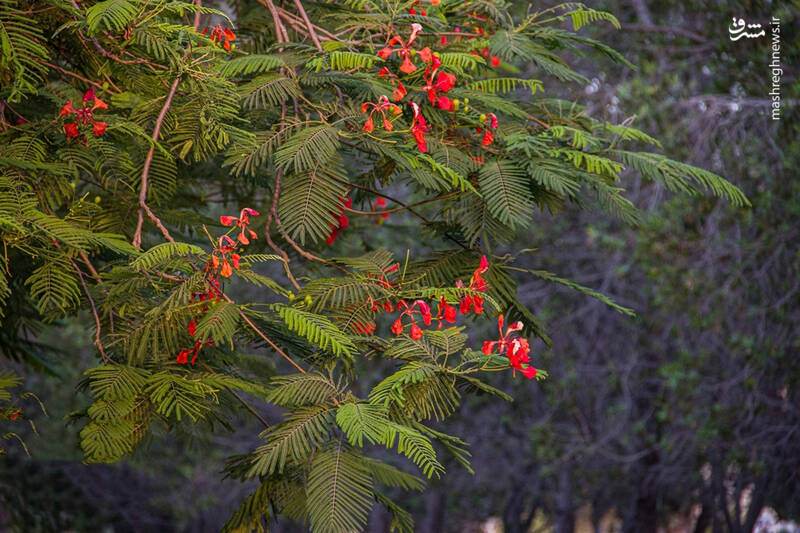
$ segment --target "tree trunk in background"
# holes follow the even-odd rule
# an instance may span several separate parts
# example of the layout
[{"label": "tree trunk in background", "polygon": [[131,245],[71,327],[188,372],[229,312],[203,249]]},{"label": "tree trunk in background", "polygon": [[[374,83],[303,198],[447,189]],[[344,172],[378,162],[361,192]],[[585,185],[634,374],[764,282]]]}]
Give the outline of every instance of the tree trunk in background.
[{"label": "tree trunk in background", "polygon": [[425,521],[419,529],[420,532],[427,533],[441,533],[444,529],[444,516],[446,504],[445,491],[439,490],[434,492],[430,492],[426,497],[426,504]]},{"label": "tree trunk in background", "polygon": [[558,492],[556,506],[556,512],[554,533],[574,533],[574,509],[572,503],[572,489],[570,481],[570,475],[571,467],[569,463],[564,463],[560,468],[558,475]]}]

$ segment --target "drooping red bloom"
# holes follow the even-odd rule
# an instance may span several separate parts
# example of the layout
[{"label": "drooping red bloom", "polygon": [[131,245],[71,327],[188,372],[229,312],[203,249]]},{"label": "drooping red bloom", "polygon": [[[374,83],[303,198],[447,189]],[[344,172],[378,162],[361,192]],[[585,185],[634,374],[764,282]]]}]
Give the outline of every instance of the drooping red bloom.
[{"label": "drooping red bloom", "polygon": [[397,102],[403,99],[407,95],[407,91],[401,82],[398,81],[398,86],[392,91],[393,97],[394,95],[393,101]]},{"label": "drooping red bloom", "polygon": [[259,212],[251,208],[245,207],[240,211],[240,215],[238,218],[231,216],[220,216],[220,222],[225,226],[230,226],[234,224],[241,229],[240,233],[237,238],[240,243],[247,245],[250,243],[249,238],[257,239],[257,233],[248,228],[250,216],[259,216]]},{"label": "drooping red bloom", "polygon": [[498,316],[498,324],[499,338],[495,341],[485,341],[482,348],[484,355],[488,356],[492,354],[497,350],[499,355],[505,355],[509,360],[509,366],[516,372],[518,369],[526,378],[531,379],[537,375],[537,371],[535,367],[530,366],[530,348],[527,339],[520,338],[515,334],[523,329],[523,323],[518,321],[510,324],[503,333],[504,319],[503,315]]},{"label": "drooping red bloom", "polygon": [[[236,36],[230,29],[222,27],[223,26],[219,24],[210,29],[210,38],[213,43],[218,43],[227,51],[231,51],[231,41],[235,40]],[[205,35],[209,32],[209,27],[206,27],[200,34]]]},{"label": "drooping red bloom", "polygon": [[[481,275],[489,271],[489,266],[488,261],[485,256],[482,256],[478,268],[474,271],[468,288],[473,291],[480,292],[486,292],[488,285]],[[461,314],[466,314],[473,310],[477,314],[483,314],[483,297],[473,294],[464,296],[460,301],[459,310]],[[465,288],[464,283],[460,280],[456,280],[456,288]]]},{"label": "drooping red bloom", "polygon": [[327,245],[332,245],[337,237],[341,230],[347,228],[349,224],[349,219],[344,213],[344,208],[348,209],[352,207],[352,198],[340,199],[341,205],[339,209],[339,214],[337,220],[337,224],[331,224],[331,232],[326,240]]},{"label": "drooping red bloom", "polygon": [[419,105],[414,102],[409,102],[413,111],[413,117],[411,131],[417,144],[419,151],[424,153],[427,152],[427,145],[424,133],[428,130],[428,127],[424,117],[421,112]]},{"label": "drooping red bloom", "polygon": [[101,135],[107,130],[107,123],[94,120],[94,112],[98,109],[107,109],[108,105],[95,95],[95,91],[92,86],[83,96],[83,107],[75,109],[70,101],[66,102],[59,111],[59,116],[66,116],[74,114],[76,122],[63,125],[67,137],[74,138],[80,135],[80,127],[78,126],[92,124],[93,133],[96,137]]}]

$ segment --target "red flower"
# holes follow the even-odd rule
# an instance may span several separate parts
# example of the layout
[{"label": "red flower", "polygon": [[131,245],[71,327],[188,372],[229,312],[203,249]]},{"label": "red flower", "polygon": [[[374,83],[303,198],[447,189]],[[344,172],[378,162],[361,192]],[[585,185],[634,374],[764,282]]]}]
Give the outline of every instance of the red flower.
[{"label": "red flower", "polygon": [[[231,51],[231,46],[230,42],[236,39],[236,35],[229,29],[225,28],[218,24],[211,29],[210,38],[213,43],[219,42],[227,51]],[[201,33],[202,35],[206,35],[210,27],[206,27]]]},{"label": "red flower", "polygon": [[248,228],[250,216],[259,216],[259,212],[251,208],[244,207],[240,212],[240,216],[238,218],[231,216],[220,216],[220,221],[223,226],[230,226],[234,224],[241,229],[239,236],[237,238],[242,244],[247,245],[250,243],[249,238],[257,239],[257,233]]},{"label": "red flower", "polygon": [[196,328],[197,326],[195,320],[191,320],[188,325],[188,331],[190,335],[190,336],[194,338],[196,333]]},{"label": "red flower", "polygon": [[[404,73],[408,74],[415,71],[416,67],[410,59],[411,51],[411,45],[415,40],[420,31],[422,31],[422,26],[417,23],[411,24],[411,33],[407,41],[404,42],[400,36],[396,36],[389,40],[386,46],[378,52],[379,57],[386,60],[396,51],[403,60],[400,69]],[[391,48],[396,44],[400,44],[400,48]]]},{"label": "red flower", "polygon": [[364,130],[370,132],[374,130],[373,114],[378,113],[382,116],[383,125],[385,130],[392,131],[393,125],[386,115],[389,110],[394,114],[397,115],[401,113],[400,107],[390,102],[387,96],[381,95],[379,98],[377,103],[367,102],[363,103],[361,107],[361,112],[366,113],[371,107],[372,109],[363,127]]},{"label": "red flower", "polygon": [[487,356],[491,355],[497,348],[499,355],[505,355],[509,360],[509,366],[516,372],[518,369],[526,378],[531,379],[537,375],[537,370],[529,365],[530,361],[530,347],[527,339],[516,337],[515,334],[523,329],[523,322],[515,322],[509,325],[504,334],[503,332],[504,318],[501,314],[498,318],[498,329],[500,337],[497,341],[487,341],[483,343],[482,352]]},{"label": "red flower", "polygon": [[497,67],[499,66],[501,61],[499,57],[494,55],[492,56],[491,57],[491,64],[493,67]]},{"label": "red flower", "polygon": [[492,143],[494,139],[494,134],[488,129],[484,131],[484,135],[482,141],[482,146],[488,146]]},{"label": "red flower", "polygon": [[[72,114],[76,115],[76,123],[64,124],[64,130],[68,137],[73,138],[80,136],[79,125],[87,125],[91,123],[93,127],[93,132],[95,136],[100,136],[107,130],[107,123],[94,120],[94,111],[98,109],[106,109],[109,107],[100,98],[96,97],[94,88],[93,87],[84,93],[83,99],[84,107],[75,109],[70,101],[66,102],[59,111],[59,116],[66,116]],[[91,107],[89,102],[92,102]]]},{"label": "red flower", "polygon": [[17,420],[21,412],[18,408],[17,410],[13,412],[10,416],[10,420],[15,421],[13,420]]},{"label": "red flower", "polygon": [[422,336],[422,331],[416,324],[412,324],[410,331],[410,335],[412,339],[417,340],[419,340]]}]

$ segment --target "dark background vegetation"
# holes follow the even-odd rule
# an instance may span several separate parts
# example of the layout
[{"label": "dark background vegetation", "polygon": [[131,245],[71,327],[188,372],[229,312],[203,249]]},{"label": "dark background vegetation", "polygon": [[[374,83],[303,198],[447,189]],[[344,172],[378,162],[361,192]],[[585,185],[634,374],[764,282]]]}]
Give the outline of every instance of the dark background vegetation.
[{"label": "dark background vegetation", "polygon": [[[448,425],[450,432],[467,436],[473,456],[474,476],[455,465],[423,496],[405,497],[421,532],[462,531],[492,516],[502,517],[505,533],[519,533],[537,528],[574,532],[578,517],[588,518],[597,530],[650,531],[671,526],[680,531],[751,531],[760,510],[769,505],[783,518],[800,519],[800,223],[800,181],[796,176],[800,155],[798,92],[798,2],[609,0],[590,4],[613,12],[623,24],[622,32],[600,25],[583,30],[613,46],[639,67],[636,71],[592,57],[576,57],[578,70],[593,82],[565,96],[589,103],[589,113],[616,123],[631,118],[636,126],[661,140],[669,156],[716,172],[743,189],[754,205],[738,210],[713,197],[674,197],[655,184],[640,184],[628,177],[629,198],[647,212],[641,228],[630,228],[601,214],[577,210],[557,220],[542,212],[523,244],[530,249],[524,267],[550,271],[596,289],[638,312],[632,320],[587,297],[545,281],[527,281],[520,286],[521,299],[542,315],[554,342],[551,350],[537,345],[535,363],[549,372],[549,379],[538,384],[499,375],[494,384],[514,394],[514,403],[471,400]],[[82,466],[75,427],[65,426],[65,416],[89,402],[73,392],[81,378],[76,360],[93,358],[87,323],[75,322],[69,328],[42,332],[39,341],[58,350],[42,352],[42,362],[52,368],[52,377],[29,377],[24,387],[40,395],[50,417],[34,416],[39,436],[26,432],[31,460],[16,449],[0,465],[0,527],[28,531],[97,531],[113,524],[113,531],[216,531],[248,488],[235,481],[219,482],[223,456],[252,448],[257,431],[244,419],[231,431],[220,428],[211,437],[191,429],[154,437],[125,464]],[[733,15],[764,24],[772,15],[782,19],[782,120],[769,120],[770,59],[767,38],[730,42],[727,30]],[[367,225],[343,237],[342,247],[385,246],[397,252],[420,245],[412,222],[395,216],[386,223],[396,231],[376,232]],[[376,511],[370,522],[373,531],[388,531],[389,519]],[[296,526],[280,523],[279,530],[292,531]],[[385,241],[401,232],[409,237]]]}]

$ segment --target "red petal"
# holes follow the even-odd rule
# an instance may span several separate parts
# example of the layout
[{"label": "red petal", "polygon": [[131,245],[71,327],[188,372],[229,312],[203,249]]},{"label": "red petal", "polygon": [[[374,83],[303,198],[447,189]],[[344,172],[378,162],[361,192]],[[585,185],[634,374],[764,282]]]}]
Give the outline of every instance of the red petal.
[{"label": "red petal", "polygon": [[182,349],[176,359],[177,364],[186,364],[188,360],[188,355],[191,351],[187,349]]},{"label": "red petal", "polygon": [[383,126],[386,131],[391,131],[393,130],[393,126],[392,124],[388,119],[384,118],[383,125]]},{"label": "red petal", "polygon": [[392,54],[394,50],[388,46],[377,52],[378,56],[385,60],[389,58]]},{"label": "red petal", "polygon": [[249,245],[250,242],[245,233],[244,228],[243,228],[242,232],[237,236],[238,241],[244,245]]},{"label": "red petal", "polygon": [[232,273],[232,269],[230,264],[226,261],[224,261],[221,268],[220,275],[221,275],[226,278],[230,277]]},{"label": "red petal", "polygon": [[236,217],[230,216],[220,216],[220,221],[223,226],[230,226],[237,220]]},{"label": "red petal", "polygon": [[401,71],[407,74],[409,74],[415,71],[417,67],[413,64],[408,56],[406,56],[403,62],[400,67]]},{"label": "red petal", "polygon": [[534,378],[537,374],[537,369],[531,366],[526,367],[528,368],[521,369],[521,372],[526,378],[530,379]]},{"label": "red petal", "polygon": [[195,320],[191,320],[188,325],[188,331],[191,337],[195,337],[196,331],[196,324]]},{"label": "red petal", "polygon": [[236,39],[236,35],[229,29],[226,28],[224,31],[224,36],[225,34],[226,39],[230,40],[234,40]]},{"label": "red petal", "polygon": [[439,108],[446,111],[454,111],[454,107],[452,101],[448,98],[444,96],[438,97],[437,103]]},{"label": "red petal", "polygon": [[485,341],[482,348],[482,352],[487,356],[491,354],[493,350],[493,347],[495,343],[490,341]]},{"label": "red petal", "polygon": [[96,97],[94,100],[94,104],[93,105],[92,110],[98,109],[107,109],[108,105],[99,98]]},{"label": "red petal", "polygon": [[107,126],[108,125],[104,122],[97,121],[93,123],[93,132],[95,136],[99,136],[102,135],[106,130]]},{"label": "red petal", "polygon": [[238,254],[231,254],[231,258],[232,262],[234,268],[237,269],[239,268],[240,260],[240,255]]},{"label": "red petal", "polygon": [[94,87],[91,87],[90,89],[86,91],[83,97],[83,102],[87,102],[90,100],[94,100],[95,96],[95,91]]},{"label": "red petal", "polygon": [[66,124],[64,125],[64,129],[68,137],[73,138],[78,136],[79,132],[77,123],[73,123],[71,124]]},{"label": "red petal", "polygon": [[482,273],[488,271],[489,267],[488,261],[485,255],[483,255],[480,261],[478,270]]},{"label": "red petal", "polygon": [[391,327],[392,334],[399,335],[402,333],[403,327],[402,322],[400,318],[399,318],[394,321],[394,322]]},{"label": "red petal", "polygon": [[427,63],[430,62],[433,56],[431,51],[429,47],[426,47],[422,49],[417,52],[422,60],[423,61]]},{"label": "red petal", "polygon": [[412,324],[410,332],[411,338],[415,340],[419,340],[422,336],[422,330],[416,324]]},{"label": "red petal", "polygon": [[456,79],[455,75],[444,72],[440,72],[437,78],[437,81],[434,87],[437,90],[444,92],[451,90],[455,85]]},{"label": "red petal", "polygon": [[63,116],[71,113],[75,113],[75,111],[71,103],[72,102],[67,101],[60,111],[59,114]]},{"label": "red petal", "polygon": [[362,129],[368,132],[372,132],[374,129],[374,123],[371,114],[367,119]]},{"label": "red petal", "polygon": [[487,130],[484,133],[484,134],[482,142],[482,146],[488,146],[492,143],[494,139],[494,135],[491,131]]},{"label": "red petal", "polygon": [[499,66],[501,61],[499,57],[497,56],[492,56],[490,62],[491,60],[491,64],[493,67],[497,67]]}]

